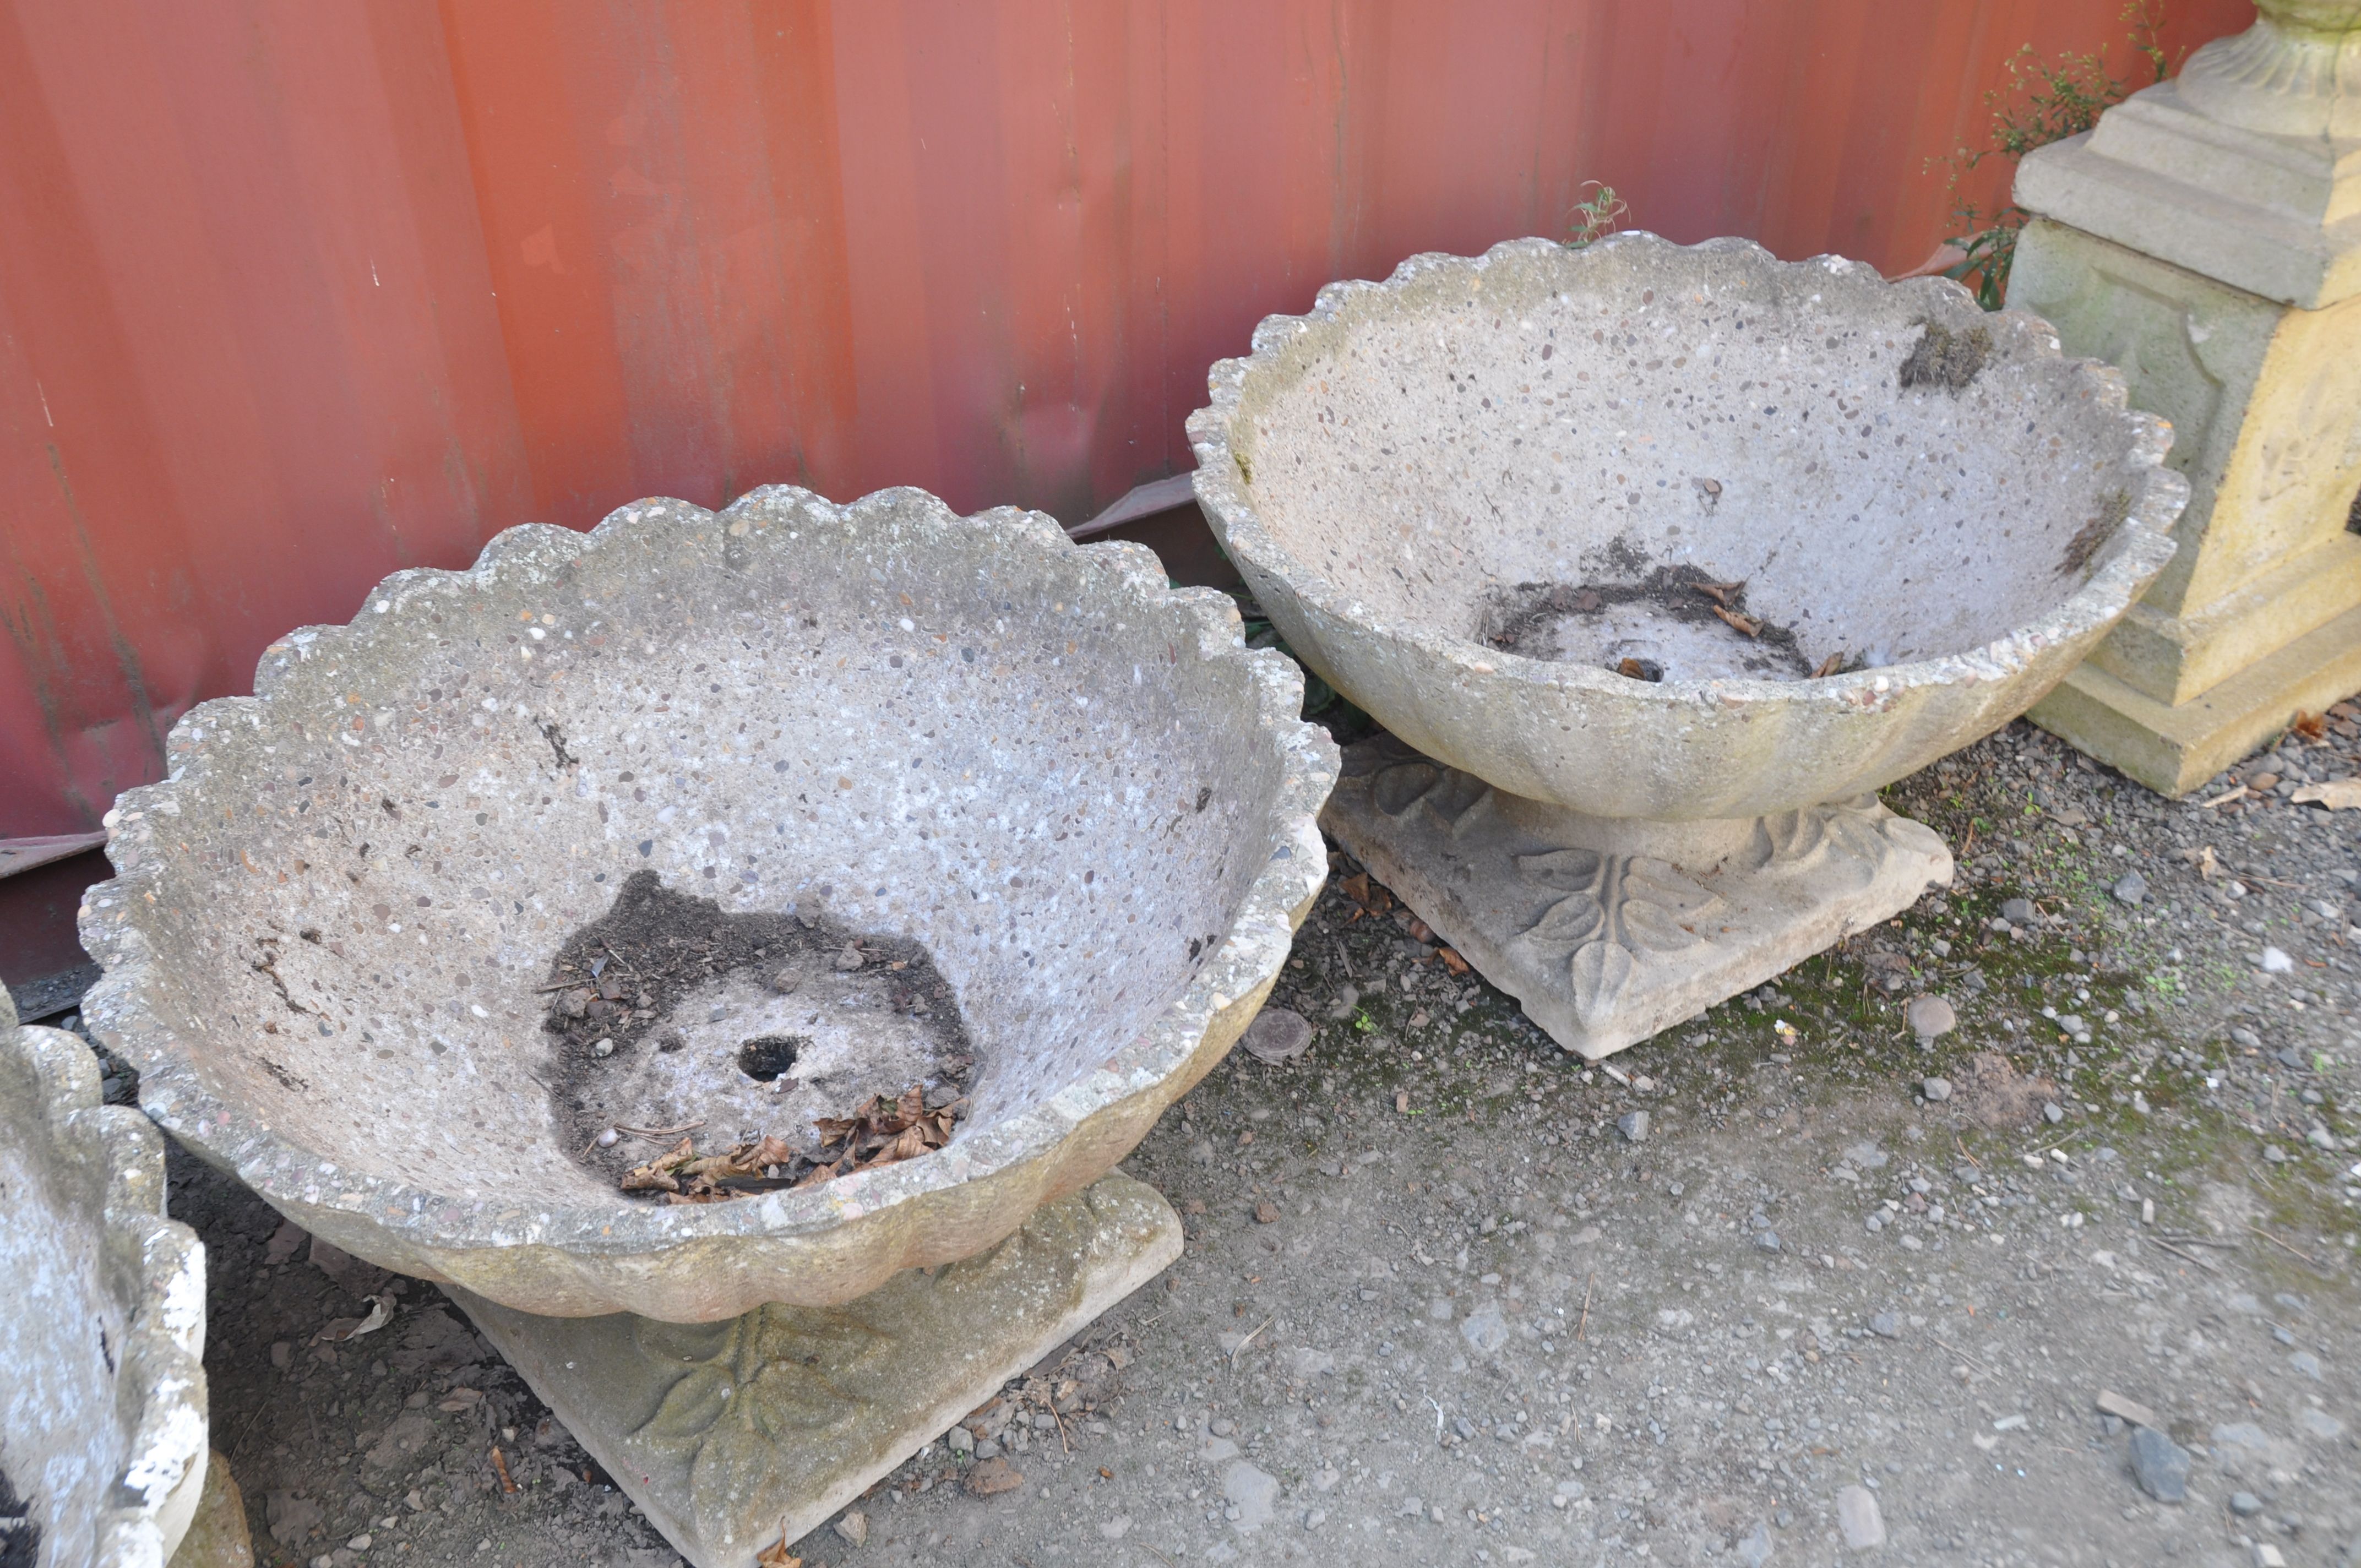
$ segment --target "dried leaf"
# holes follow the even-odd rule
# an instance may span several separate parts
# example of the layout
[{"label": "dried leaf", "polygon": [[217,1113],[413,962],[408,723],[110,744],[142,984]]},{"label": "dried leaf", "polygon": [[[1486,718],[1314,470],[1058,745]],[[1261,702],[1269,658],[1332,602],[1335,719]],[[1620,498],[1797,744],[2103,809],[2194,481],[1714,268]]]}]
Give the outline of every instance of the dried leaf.
[{"label": "dried leaf", "polygon": [[677,1191],[680,1184],[673,1173],[695,1158],[693,1139],[685,1137],[673,1149],[653,1160],[633,1168],[621,1178],[620,1186],[623,1190],[653,1190]]},{"label": "dried leaf", "polygon": [[463,1412],[481,1402],[484,1397],[480,1391],[462,1386],[455,1387],[437,1406],[438,1410],[448,1413]]},{"label": "dried leaf", "polygon": [[1438,949],[1436,956],[1454,976],[1464,976],[1470,972],[1471,967],[1466,960],[1453,948],[1446,947]]},{"label": "dried leaf", "polygon": [[2318,784],[2306,784],[2297,788],[2290,798],[2296,804],[2319,803],[2331,811],[2361,808],[2361,778],[2348,776]]},{"label": "dried leaf", "polygon": [[1727,624],[1750,638],[1760,638],[1763,623],[1752,618],[1728,609],[1718,605],[1713,608],[1713,613]]},{"label": "dried leaf", "polygon": [[1023,1484],[1025,1476],[1009,1466],[1005,1459],[994,1458],[976,1464],[968,1474],[965,1484],[970,1494],[978,1497],[988,1497],[1011,1490]]},{"label": "dried leaf", "polygon": [[1727,583],[1708,583],[1700,582],[1688,585],[1697,591],[1711,598],[1720,606],[1726,609],[1730,607],[1732,595],[1743,588],[1744,583],[1741,581]]},{"label": "dried leaf", "polygon": [[1824,678],[1842,673],[1846,656],[1842,649],[1829,654],[1814,671],[1813,678]]},{"label": "dried leaf", "polygon": [[371,1303],[370,1312],[363,1319],[336,1319],[325,1325],[313,1338],[313,1343],[339,1343],[379,1331],[390,1320],[393,1297],[389,1293],[367,1298]]},{"label": "dried leaf", "polygon": [[2290,725],[2292,731],[2305,740],[2315,743],[2323,741],[2326,737],[2326,715],[2323,713],[2312,713],[2299,712]]},{"label": "dried leaf", "polygon": [[781,1537],[777,1542],[760,1551],[755,1559],[756,1568],[803,1568],[803,1560],[790,1552],[783,1522]]},{"label": "dried leaf", "polygon": [[662,1191],[667,1203],[726,1201],[767,1183],[783,1182],[796,1189],[816,1185],[852,1172],[916,1157],[946,1146],[967,1102],[963,1097],[928,1110],[924,1085],[913,1085],[890,1102],[873,1094],[848,1117],[815,1119],[821,1144],[817,1157],[804,1155],[773,1135],[732,1146],[726,1152],[698,1157],[687,1138],[660,1158],[634,1168],[621,1179],[625,1190]]},{"label": "dried leaf", "polygon": [[1364,916],[1382,915],[1391,909],[1394,901],[1389,890],[1372,881],[1365,871],[1345,879],[1338,884],[1341,892],[1356,906],[1347,919],[1348,925]]}]

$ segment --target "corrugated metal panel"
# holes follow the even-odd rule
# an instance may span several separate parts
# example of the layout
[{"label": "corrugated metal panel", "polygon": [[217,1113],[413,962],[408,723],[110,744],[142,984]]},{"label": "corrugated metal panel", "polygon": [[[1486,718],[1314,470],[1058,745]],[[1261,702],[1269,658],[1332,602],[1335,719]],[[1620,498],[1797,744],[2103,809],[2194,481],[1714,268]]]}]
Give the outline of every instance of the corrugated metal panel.
[{"label": "corrugated metal panel", "polygon": [[[961,507],[1019,501],[1078,521],[1135,484],[1187,464],[1181,429],[1213,357],[1239,351],[1261,314],[1301,310],[1329,278],[1381,275],[1405,255],[1561,229],[1584,180],[1607,180],[1631,198],[1633,223],[1684,239],[1748,233],[1787,256],[1837,249],[1892,269],[1918,261],[1943,230],[1944,181],[1926,162],[1983,132],[1982,96],[2010,49],[2120,47],[2119,0],[24,0],[0,9],[0,837],[87,829],[120,788],[156,773],[163,729],[194,699],[245,688],[260,646],[297,622],[347,618],[369,583],[399,565],[462,565],[497,528],[534,518],[579,525],[648,492],[715,503],[763,480],[795,479],[842,498],[890,482],[928,486]],[[2246,0],[2180,0],[2174,43],[2246,26]]]}]

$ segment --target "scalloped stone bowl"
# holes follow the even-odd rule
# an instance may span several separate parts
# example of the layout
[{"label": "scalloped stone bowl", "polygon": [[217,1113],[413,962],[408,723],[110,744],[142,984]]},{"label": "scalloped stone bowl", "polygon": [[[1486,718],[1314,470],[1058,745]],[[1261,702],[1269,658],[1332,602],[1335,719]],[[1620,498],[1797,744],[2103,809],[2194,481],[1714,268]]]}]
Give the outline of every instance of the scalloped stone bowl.
[{"label": "scalloped stone bowl", "polygon": [[207,1464],[207,1395],[203,1369],[204,1254],[191,1229],[166,1218],[163,1140],[136,1110],[102,1105],[98,1063],[83,1042],[60,1030],[18,1025],[11,998],[0,989],[0,1465],[40,1535],[37,1562],[160,1568],[181,1541],[199,1502]]},{"label": "scalloped stone bowl", "polygon": [[[1211,405],[1191,418],[1200,500],[1262,606],[1305,662],[1415,749],[1517,795],[1604,817],[1729,820],[1802,808],[1873,790],[1999,727],[2049,690],[2119,619],[2169,559],[2187,483],[2161,466],[2169,427],[2127,408],[2118,372],[2061,356],[2047,324],[2019,313],[1986,314],[1948,280],[1884,282],[1871,268],[1828,257],[1786,265],[1743,240],[1686,247],[1632,233],[1576,251],[1543,239],[1501,244],[1481,258],[1413,257],[1386,282],[1331,284],[1308,317],[1265,320],[1249,357],[1213,367]],[[1675,624],[1641,604],[1566,616],[1543,658],[1479,641],[1488,618],[1527,586],[1631,586],[1666,567],[1745,587],[1744,611],[1793,633],[1783,658],[1717,623]],[[1616,673],[1627,655],[1664,671],[1660,681]],[[1850,673],[1811,676],[1830,659]]]},{"label": "scalloped stone bowl", "polygon": [[[138,1068],[148,1113],[310,1231],[362,1257],[535,1314],[715,1321],[770,1301],[826,1306],[865,1295],[899,1269],[969,1256],[1108,1169],[1226,1049],[1256,1012],[1326,870],[1314,815],[1335,778],[1334,747],[1299,719],[1300,674],[1279,655],[1247,652],[1225,595],[1170,590],[1152,554],[1133,545],[1076,549],[1049,519],[1008,510],[961,519],[924,492],[889,489],[841,509],[805,491],[773,487],[716,513],[668,499],[623,508],[588,535],[536,525],[498,536],[470,572],[411,571],[386,580],[350,626],[299,630],[266,652],[253,697],[205,703],[174,728],[168,781],[126,794],[109,819],[117,879],[91,892],[82,933],[107,972],[84,1005],[93,1026]],[[641,870],[731,915],[798,912],[922,943],[954,994],[975,1053],[972,1108],[945,1149],[817,1186],[708,1204],[655,1205],[586,1168],[555,1102],[561,1068],[543,1023],[553,958]],[[737,1135],[728,1123],[699,1132],[701,1153]]]}]

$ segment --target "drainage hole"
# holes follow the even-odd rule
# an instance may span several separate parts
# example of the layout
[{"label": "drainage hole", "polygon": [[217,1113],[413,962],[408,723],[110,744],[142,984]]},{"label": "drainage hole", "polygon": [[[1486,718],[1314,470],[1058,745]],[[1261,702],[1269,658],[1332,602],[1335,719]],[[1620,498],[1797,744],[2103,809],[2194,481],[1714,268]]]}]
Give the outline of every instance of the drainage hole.
[{"label": "drainage hole", "polygon": [[749,1078],[767,1082],[775,1080],[795,1064],[800,1051],[812,1044],[807,1036],[762,1036],[744,1041],[737,1054],[738,1066]]}]

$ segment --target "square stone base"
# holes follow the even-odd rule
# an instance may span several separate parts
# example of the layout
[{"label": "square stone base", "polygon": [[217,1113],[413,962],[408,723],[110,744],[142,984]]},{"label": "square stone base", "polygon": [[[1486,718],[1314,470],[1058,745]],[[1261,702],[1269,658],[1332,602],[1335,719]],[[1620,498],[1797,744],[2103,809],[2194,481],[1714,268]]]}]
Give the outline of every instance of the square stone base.
[{"label": "square stone base", "polygon": [[1949,885],[1953,858],[1933,831],[1869,798],[1739,822],[1656,823],[1599,818],[1512,796],[1384,737],[1346,749],[1342,779],[1323,814],[1323,827],[1564,1047],[1595,1060],[1693,1016],[1713,1003],[1770,980],[1833,942],[1909,907],[1930,884]]},{"label": "square stone base", "polygon": [[2090,663],[2080,666],[2026,717],[2087,753],[2167,796],[2178,796],[2204,783],[2284,728],[2301,711],[2317,712],[2361,689],[2361,609],[2355,609],[2296,640],[2199,696],[2169,707]]},{"label": "square stone base", "polygon": [[729,1321],[678,1325],[628,1314],[577,1319],[535,1317],[449,1288],[491,1343],[695,1568],[748,1568],[766,1545],[801,1538],[1180,1254],[1183,1235],[1177,1214],[1155,1190],[1113,1172],[1084,1191],[1043,1206],[1018,1232],[987,1253],[930,1271],[908,1269],[869,1296],[835,1310],[767,1306]]}]

